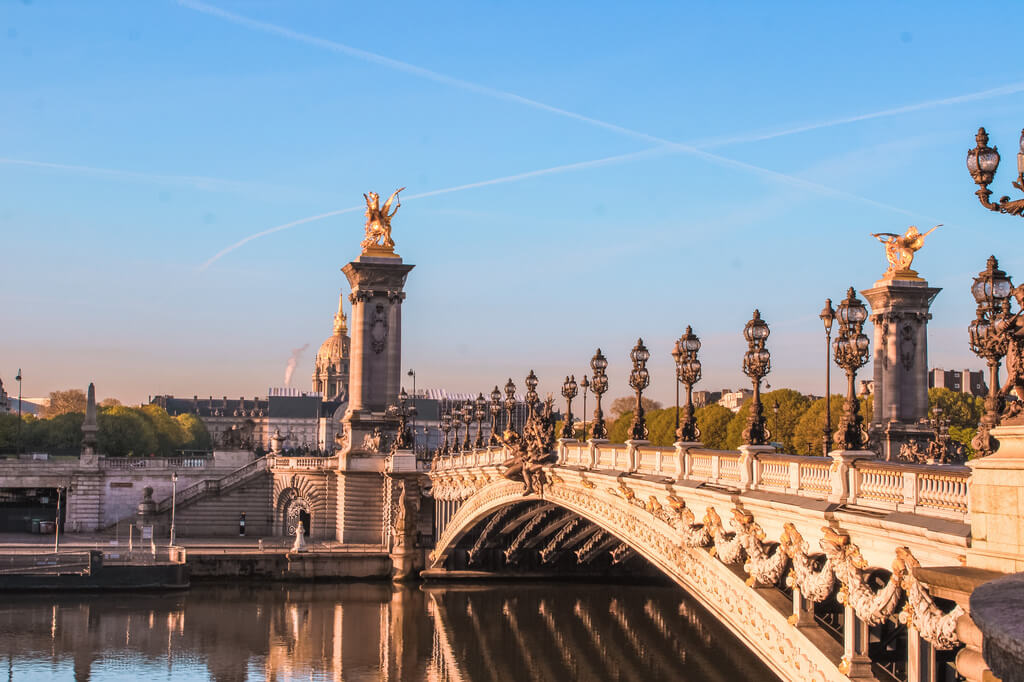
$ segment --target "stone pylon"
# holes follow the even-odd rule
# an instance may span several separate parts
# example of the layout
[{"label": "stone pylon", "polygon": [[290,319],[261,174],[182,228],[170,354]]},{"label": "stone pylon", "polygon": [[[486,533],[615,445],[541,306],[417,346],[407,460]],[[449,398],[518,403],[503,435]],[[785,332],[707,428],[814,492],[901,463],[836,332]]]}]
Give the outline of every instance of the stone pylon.
[{"label": "stone pylon", "polygon": [[388,414],[388,407],[396,403],[401,381],[401,316],[405,280],[413,265],[405,264],[393,250],[376,247],[364,248],[363,253],[342,269],[351,287],[351,355],[348,393],[350,402],[341,424],[344,436],[339,458],[337,491],[338,539],[344,543],[374,544],[386,542],[389,519],[391,486],[385,484],[383,473],[391,474],[388,459],[397,428],[397,418]]},{"label": "stone pylon", "polygon": [[871,308],[871,320],[874,326],[873,361],[874,376],[873,415],[869,428],[872,445],[884,460],[896,460],[903,444],[911,441],[926,442],[934,433],[927,424],[922,425],[921,420],[928,417],[928,379],[927,324],[931,317],[929,307],[941,289],[931,287],[912,270],[890,271],[871,288],[862,291]]}]

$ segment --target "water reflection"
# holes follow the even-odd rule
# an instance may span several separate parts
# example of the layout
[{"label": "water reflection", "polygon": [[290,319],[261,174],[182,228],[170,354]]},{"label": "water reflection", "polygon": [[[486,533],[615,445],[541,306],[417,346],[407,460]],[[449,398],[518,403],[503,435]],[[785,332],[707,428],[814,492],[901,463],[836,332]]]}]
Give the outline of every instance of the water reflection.
[{"label": "water reflection", "polygon": [[155,679],[194,680],[344,680],[351,682],[386,680],[472,681],[549,680],[769,680],[773,676],[723,628],[673,587],[570,584],[515,583],[506,584],[393,587],[389,584],[201,585],[186,592],[168,594],[15,596],[0,602],[0,653],[6,660],[9,680],[64,679],[86,680]]}]

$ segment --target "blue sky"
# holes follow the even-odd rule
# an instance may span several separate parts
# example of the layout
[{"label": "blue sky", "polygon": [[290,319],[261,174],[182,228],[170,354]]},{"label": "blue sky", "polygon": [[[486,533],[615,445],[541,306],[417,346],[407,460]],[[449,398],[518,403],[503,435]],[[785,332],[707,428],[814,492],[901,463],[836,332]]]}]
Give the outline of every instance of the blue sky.
[{"label": "blue sky", "polygon": [[[544,391],[556,392],[565,373],[582,374],[597,345],[610,357],[611,397],[627,394],[628,351],[640,335],[652,349],[652,397],[672,401],[671,343],[689,323],[703,339],[704,389],[741,385],[742,327],[756,306],[772,326],[773,384],[822,393],[822,335],[817,315],[826,296],[839,301],[849,285],[867,289],[886,269],[882,249],[868,234],[941,223],[914,265],[941,292],[934,305],[929,348],[932,366],[981,368],[966,346],[966,326],[973,315],[970,280],[993,252],[1007,271],[1024,276],[1020,220],[984,211],[963,162],[978,125],[986,125],[1005,159],[992,189],[1009,194],[1024,103],[1013,3],[987,3],[983,10],[957,3],[731,3],[350,3],[304,0],[95,2],[36,1],[0,3],[0,229],[5,286],[0,293],[0,376],[9,388],[20,365],[28,396],[96,381],[99,393],[137,402],[155,393],[252,396],[281,383],[290,351],[308,343],[293,384],[306,387],[316,346],[330,333],[344,264],[357,255],[363,220],[358,210],[267,234],[209,261],[246,236],[311,216],[360,206],[363,192],[409,187],[393,228],[399,254],[414,265],[404,309],[404,364],[418,370],[420,385],[476,392],[536,369]],[[528,177],[414,198],[419,195],[523,174]]]}]

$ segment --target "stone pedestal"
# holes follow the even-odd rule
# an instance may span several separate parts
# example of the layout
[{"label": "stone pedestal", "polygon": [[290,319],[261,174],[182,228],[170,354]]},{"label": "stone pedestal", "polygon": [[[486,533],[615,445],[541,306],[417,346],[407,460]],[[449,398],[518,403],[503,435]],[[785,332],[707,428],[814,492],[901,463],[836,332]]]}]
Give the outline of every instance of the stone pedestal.
[{"label": "stone pedestal", "polygon": [[990,433],[1000,444],[994,455],[969,461],[966,465],[973,470],[968,484],[969,507],[972,541],[967,554],[968,566],[999,571],[1006,573],[1024,571],[1024,424],[995,427]]},{"label": "stone pedestal", "polygon": [[862,291],[871,308],[871,320],[874,326],[873,360],[874,376],[874,409],[869,431],[872,442],[878,446],[879,455],[886,460],[896,460],[902,444],[915,440],[923,441],[933,433],[919,421],[928,416],[927,322],[931,318],[929,307],[941,289],[931,287],[911,270],[900,273],[889,272],[871,288]]},{"label": "stone pedestal", "polygon": [[[342,543],[382,544],[386,535],[387,511],[384,506],[385,487],[383,473],[398,426],[397,416],[387,415],[388,407],[396,403],[401,381],[401,308],[405,295],[403,289],[407,275],[414,266],[405,264],[399,256],[379,249],[372,254],[365,252],[342,269],[351,287],[351,350],[348,409],[342,419],[343,445],[339,452],[337,537]],[[399,469],[409,467],[408,457],[398,456]]]}]

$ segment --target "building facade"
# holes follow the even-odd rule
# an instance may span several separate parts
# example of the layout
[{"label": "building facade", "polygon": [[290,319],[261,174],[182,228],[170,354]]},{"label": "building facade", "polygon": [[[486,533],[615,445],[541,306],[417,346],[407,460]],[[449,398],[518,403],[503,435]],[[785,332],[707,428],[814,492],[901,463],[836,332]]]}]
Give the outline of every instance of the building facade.
[{"label": "building facade", "polygon": [[959,370],[946,370],[939,368],[933,368],[928,372],[929,388],[945,388],[951,390],[970,394],[979,397],[984,397],[988,391],[983,371]]}]

